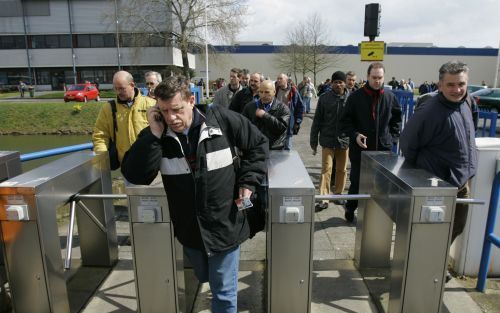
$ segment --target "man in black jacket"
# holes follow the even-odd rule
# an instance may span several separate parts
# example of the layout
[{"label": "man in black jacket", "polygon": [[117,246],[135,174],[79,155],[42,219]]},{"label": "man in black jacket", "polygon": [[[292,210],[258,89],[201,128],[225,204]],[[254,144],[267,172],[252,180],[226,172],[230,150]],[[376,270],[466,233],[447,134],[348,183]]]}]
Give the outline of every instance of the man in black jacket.
[{"label": "man in black jacket", "polygon": [[[350,138],[349,158],[351,163],[349,194],[357,194],[359,191],[359,183],[361,159],[361,151],[379,151],[381,150],[390,151],[393,145],[398,142],[401,124],[401,107],[396,98],[392,92],[384,93],[384,74],[385,70],[382,63],[376,62],[368,67],[367,76],[367,84],[350,95],[347,101],[345,110],[341,122],[341,132]],[[346,204],[345,219],[351,223],[354,219],[354,212],[357,208],[358,200],[348,200]]]},{"label": "man in black jacket", "polygon": [[[149,109],[147,114],[150,126],[142,131],[136,141],[125,156],[122,166],[122,173],[128,181],[134,184],[150,184],[160,170],[161,172],[176,236],[182,244],[199,280],[203,282],[209,282],[213,296],[212,305],[212,312],[223,313],[237,313],[237,281],[240,244],[248,238],[250,232],[245,206],[235,206],[243,199],[249,198],[265,177],[268,152],[268,140],[246,118],[228,110],[214,106],[204,115],[194,107],[194,97],[191,93],[188,81],[182,77],[169,77],[157,86],[154,92],[158,104]],[[234,151],[234,146],[241,150],[241,159]]]},{"label": "man in black jacket", "polygon": [[[311,129],[310,138],[310,145],[314,155],[316,154],[318,143],[318,133],[319,135],[319,143],[322,148],[322,167],[320,185],[320,195],[326,195],[330,194],[330,180],[332,175],[333,159],[336,163],[335,188],[334,194],[341,194],[344,189],[346,181],[348,149],[349,145],[349,140],[346,136],[342,137],[339,130],[340,119],[344,111],[346,101],[349,95],[346,85],[346,74],[340,71],[338,71],[332,74],[332,90],[320,96],[315,113]],[[328,206],[328,201],[324,201],[316,206],[316,212],[326,209]],[[345,204],[344,200],[336,200],[335,203],[339,205]]]},{"label": "man in black jacket", "polygon": [[232,98],[229,107],[229,109],[236,112],[241,113],[247,103],[259,98],[259,89],[260,85],[263,80],[261,73],[254,73],[250,75],[249,86],[236,93]]},{"label": "man in black jacket", "polygon": [[[473,117],[473,109],[468,102],[467,86],[468,78],[468,67],[463,62],[453,61],[442,65],[439,71],[439,93],[427,100],[423,106],[412,115],[401,134],[400,147],[407,161],[426,170],[458,188],[457,198],[469,198],[469,193],[468,181],[476,174],[477,164],[477,155],[475,143],[475,129]],[[467,204],[456,204],[451,243],[461,234],[466,224],[468,209]],[[448,281],[452,276],[447,276]]]},{"label": "man in black jacket", "polygon": [[260,84],[259,91],[259,99],[251,101],[245,105],[242,115],[248,118],[269,140],[269,147],[273,150],[280,150],[284,149],[287,136],[287,131],[290,118],[290,111],[287,106],[275,98],[275,89],[272,81],[266,80]]}]

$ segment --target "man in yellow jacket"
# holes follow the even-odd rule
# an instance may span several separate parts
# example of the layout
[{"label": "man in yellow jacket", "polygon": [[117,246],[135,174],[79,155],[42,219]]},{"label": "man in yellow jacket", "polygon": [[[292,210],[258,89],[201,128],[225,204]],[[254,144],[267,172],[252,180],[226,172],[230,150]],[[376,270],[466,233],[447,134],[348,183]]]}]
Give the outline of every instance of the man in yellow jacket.
[{"label": "man in yellow jacket", "polygon": [[98,115],[93,131],[92,139],[95,153],[108,151],[110,138],[115,140],[118,154],[118,159],[121,164],[124,155],[135,141],[141,130],[148,126],[147,113],[148,108],[155,105],[156,100],[141,95],[140,91],[136,87],[132,76],[129,72],[123,71],[118,71],[113,78],[113,85],[118,97],[114,100],[116,104],[116,119],[117,127],[116,134],[114,134],[113,119],[111,104],[107,103],[103,105]]}]

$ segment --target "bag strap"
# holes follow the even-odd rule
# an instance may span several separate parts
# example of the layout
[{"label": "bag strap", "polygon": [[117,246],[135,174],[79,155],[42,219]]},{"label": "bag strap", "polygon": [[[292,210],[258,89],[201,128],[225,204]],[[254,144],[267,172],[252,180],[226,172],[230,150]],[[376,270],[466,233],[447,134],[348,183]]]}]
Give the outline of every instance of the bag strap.
[{"label": "bag strap", "polygon": [[113,140],[116,141],[115,139],[116,137],[116,133],[118,129],[117,126],[116,115],[117,109],[115,100],[110,100],[108,101],[111,106],[112,115],[113,119],[113,134],[114,132]]}]

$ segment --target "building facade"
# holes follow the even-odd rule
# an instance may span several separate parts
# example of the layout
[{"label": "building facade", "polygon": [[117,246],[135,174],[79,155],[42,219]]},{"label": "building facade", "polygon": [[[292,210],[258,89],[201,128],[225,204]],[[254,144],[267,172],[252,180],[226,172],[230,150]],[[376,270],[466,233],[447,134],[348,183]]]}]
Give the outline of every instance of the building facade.
[{"label": "building facade", "polygon": [[[168,66],[182,66],[181,51],[175,47],[172,35],[171,19],[164,13],[155,16],[153,22],[158,31],[155,35],[141,30],[130,18],[129,1],[125,0],[2,0],[0,12],[0,86],[18,85],[19,79],[37,86],[37,90],[61,90],[64,85],[88,81],[97,82],[104,88],[111,87],[113,73],[121,69],[130,71],[138,82],[143,81],[143,73],[152,69],[168,76]],[[189,55],[190,65],[194,68],[194,55]]]},{"label": "building facade", "polygon": [[[493,48],[452,48],[430,47],[410,47],[388,46],[385,53],[383,63],[386,69],[385,77],[387,82],[393,77],[399,80],[411,78],[418,86],[425,81],[432,82],[438,82],[438,70],[441,65],[450,60],[461,60],[470,66],[469,83],[480,85],[483,81],[489,86],[493,86],[496,75],[499,49]],[[208,67],[210,81],[221,77],[226,79],[230,69],[234,67],[246,68],[253,72],[259,72],[275,80],[277,75],[284,72],[290,74],[292,79],[300,82],[303,77],[303,73],[291,73],[285,69],[279,67],[277,60],[283,47],[267,43],[261,44],[226,46],[213,46],[216,54],[211,56]],[[357,75],[358,80],[367,78],[367,69],[370,62],[361,62],[358,46],[330,46],[327,55],[330,60],[330,66],[318,73],[315,85],[319,85],[323,81],[330,77],[336,71],[354,71]],[[204,55],[197,55],[197,63],[196,76],[206,77]],[[312,77],[312,72],[305,75]]]}]

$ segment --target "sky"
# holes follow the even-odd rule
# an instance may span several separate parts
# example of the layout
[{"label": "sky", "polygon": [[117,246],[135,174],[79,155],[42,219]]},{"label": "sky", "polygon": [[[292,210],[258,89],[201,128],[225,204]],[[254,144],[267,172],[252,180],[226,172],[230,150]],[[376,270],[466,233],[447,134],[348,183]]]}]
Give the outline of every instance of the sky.
[{"label": "sky", "polygon": [[247,26],[236,37],[236,41],[245,41],[272,42],[276,45],[285,44],[288,30],[292,29],[300,21],[306,21],[312,14],[318,14],[327,26],[328,45],[355,45],[369,38],[363,36],[365,3],[381,3],[381,21],[380,36],[375,39],[387,42],[431,43],[439,47],[461,47],[474,48],[491,47],[498,48],[500,39],[500,0],[386,0],[372,1],[350,0],[248,0]]}]

